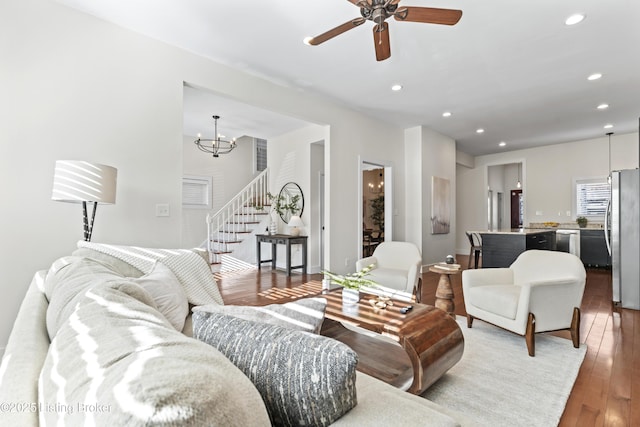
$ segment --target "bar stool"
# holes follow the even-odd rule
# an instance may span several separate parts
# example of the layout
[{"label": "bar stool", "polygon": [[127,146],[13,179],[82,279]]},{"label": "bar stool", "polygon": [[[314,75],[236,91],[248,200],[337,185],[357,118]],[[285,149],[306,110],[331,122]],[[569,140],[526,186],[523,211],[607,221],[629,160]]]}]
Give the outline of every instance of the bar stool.
[{"label": "bar stool", "polygon": [[476,233],[465,232],[469,240],[471,246],[469,255],[468,266],[467,268],[470,269],[471,267],[471,263],[472,257],[475,260],[474,267],[476,270],[478,267],[479,257],[482,251],[482,246],[481,237]]}]

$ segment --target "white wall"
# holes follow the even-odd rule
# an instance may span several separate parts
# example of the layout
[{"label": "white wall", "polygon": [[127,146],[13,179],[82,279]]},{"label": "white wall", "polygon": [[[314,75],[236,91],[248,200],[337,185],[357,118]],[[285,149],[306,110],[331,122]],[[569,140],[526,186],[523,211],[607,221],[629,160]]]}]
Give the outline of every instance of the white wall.
[{"label": "white wall", "polygon": [[[456,153],[454,140],[425,127],[417,127],[405,130],[405,156],[407,176],[406,197],[407,227],[406,232],[407,240],[415,243],[421,248],[424,265],[445,261],[446,255],[454,253],[456,234]],[[450,230],[449,234],[431,234],[432,192],[432,180],[433,176],[449,180],[451,193],[450,198],[451,215]]]},{"label": "white wall", "polygon": [[[456,202],[458,214],[457,221],[456,252],[466,255],[470,249],[464,230],[485,230],[487,226],[487,166],[494,165],[523,162],[523,191],[525,203],[525,227],[531,222],[555,221],[560,222],[575,222],[575,215],[566,216],[566,211],[572,211],[572,188],[574,179],[579,178],[608,176],[609,169],[609,150],[608,137],[599,138],[529,149],[476,157],[473,169],[459,164],[456,171],[458,187]],[[638,133],[622,135],[613,135],[611,139],[611,170],[637,168],[639,156],[638,147]]]},{"label": "white wall", "polygon": [[[399,194],[404,185],[402,130],[299,90],[282,87],[153,40],[48,0],[0,1],[0,81],[3,85],[0,101],[0,162],[1,196],[4,208],[0,221],[2,244],[0,251],[0,348],[4,345],[29,280],[36,269],[47,268],[54,259],[71,251],[82,235],[80,206],[50,201],[54,162],[59,159],[84,159],[118,167],[117,203],[112,206],[100,206],[93,241],[160,247],[173,247],[182,245],[181,183],[183,156],[182,114],[183,83],[188,82],[249,104],[316,123],[326,124],[323,134],[327,175],[327,239],[325,249],[325,263],[338,272],[353,271],[357,249],[357,156],[369,151],[396,164],[395,194]],[[157,203],[169,203],[171,217],[154,217]],[[396,222],[398,239],[403,237],[404,220],[401,213]],[[404,206],[403,195],[396,198],[396,208]]]},{"label": "white wall", "polygon": [[[301,218],[305,226],[300,233],[309,236],[308,243],[308,270],[314,269],[317,273],[320,259],[317,230],[317,222],[319,218],[315,214],[311,206],[318,203],[313,197],[312,189],[317,188],[317,182],[312,181],[312,170],[318,171],[319,164],[312,167],[313,159],[311,154],[313,144],[324,139],[325,129],[320,125],[311,125],[304,128],[268,140],[267,160],[271,171],[269,186],[271,194],[278,194],[283,185],[289,182],[294,182],[300,186],[304,199],[304,208]],[[300,265],[302,252],[297,244],[292,250],[292,265]],[[285,248],[278,244],[278,266],[284,266],[285,257],[284,252]],[[278,231],[289,235],[289,227],[278,217]]]},{"label": "white wall", "polygon": [[208,212],[216,212],[249,183],[256,175],[254,161],[255,142],[253,137],[242,137],[237,139],[237,147],[230,153],[214,158],[210,155],[199,150],[194,143],[196,137],[184,136],[183,143],[183,174],[211,177],[213,181],[212,190],[212,210],[200,209],[182,209],[182,220],[181,247],[199,247],[206,239],[207,228],[206,217]]}]

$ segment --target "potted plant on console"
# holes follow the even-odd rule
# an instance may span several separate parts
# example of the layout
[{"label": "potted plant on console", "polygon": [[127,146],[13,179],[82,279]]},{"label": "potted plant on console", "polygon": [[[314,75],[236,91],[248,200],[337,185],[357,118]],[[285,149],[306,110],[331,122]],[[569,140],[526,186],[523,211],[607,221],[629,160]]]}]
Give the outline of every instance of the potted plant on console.
[{"label": "potted plant on console", "polygon": [[375,287],[378,285],[373,281],[366,278],[369,273],[375,267],[374,263],[357,272],[346,275],[340,275],[327,271],[321,271],[324,275],[330,278],[331,282],[335,283],[343,287],[342,296],[343,304],[348,305],[352,305],[357,304],[360,298],[360,290],[363,286],[370,287]]},{"label": "potted plant on console", "polygon": [[[288,201],[283,195],[274,195],[268,192],[267,195],[271,205],[270,215],[271,217],[270,230],[272,234],[276,234],[278,226],[277,218],[278,215],[281,219],[295,215],[300,215],[298,204],[300,199],[300,195],[293,195]],[[277,213],[277,216],[273,215]]]}]

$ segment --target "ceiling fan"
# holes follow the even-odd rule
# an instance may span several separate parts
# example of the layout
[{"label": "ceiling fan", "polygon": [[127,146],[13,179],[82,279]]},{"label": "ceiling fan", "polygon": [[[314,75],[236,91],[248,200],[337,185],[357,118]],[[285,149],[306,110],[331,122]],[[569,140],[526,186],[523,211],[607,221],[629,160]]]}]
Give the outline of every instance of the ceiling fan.
[{"label": "ceiling fan", "polygon": [[332,38],[358,26],[369,20],[375,23],[373,29],[376,58],[379,62],[385,60],[391,56],[389,38],[389,33],[387,19],[392,16],[399,21],[403,21],[450,25],[455,25],[460,19],[463,12],[459,10],[421,7],[399,7],[398,3],[402,0],[347,0],[353,4],[359,7],[362,17],[356,18],[317,36],[306,40],[309,45],[318,45]]}]

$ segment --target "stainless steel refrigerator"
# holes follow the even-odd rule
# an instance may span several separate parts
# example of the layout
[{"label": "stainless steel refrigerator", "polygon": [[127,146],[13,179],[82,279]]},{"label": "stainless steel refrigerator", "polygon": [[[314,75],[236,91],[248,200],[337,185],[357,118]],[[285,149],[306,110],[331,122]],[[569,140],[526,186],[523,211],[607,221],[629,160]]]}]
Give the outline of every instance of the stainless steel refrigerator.
[{"label": "stainless steel refrigerator", "polygon": [[605,237],[607,241],[607,246],[612,259],[612,271],[613,303],[624,308],[640,310],[640,217],[639,213],[640,205],[640,174],[638,169],[613,171],[611,179],[611,196],[605,220]]}]

